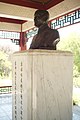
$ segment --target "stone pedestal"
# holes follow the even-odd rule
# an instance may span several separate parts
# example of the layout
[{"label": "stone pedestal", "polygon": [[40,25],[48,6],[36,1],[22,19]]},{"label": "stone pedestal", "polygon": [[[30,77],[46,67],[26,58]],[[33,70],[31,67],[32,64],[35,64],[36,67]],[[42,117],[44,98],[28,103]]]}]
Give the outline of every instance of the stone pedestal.
[{"label": "stone pedestal", "polygon": [[73,76],[72,74],[73,58],[71,53],[69,52],[58,51],[48,50],[31,50],[22,52],[15,53],[13,54],[12,59],[13,79],[13,120],[72,120],[72,80]]}]

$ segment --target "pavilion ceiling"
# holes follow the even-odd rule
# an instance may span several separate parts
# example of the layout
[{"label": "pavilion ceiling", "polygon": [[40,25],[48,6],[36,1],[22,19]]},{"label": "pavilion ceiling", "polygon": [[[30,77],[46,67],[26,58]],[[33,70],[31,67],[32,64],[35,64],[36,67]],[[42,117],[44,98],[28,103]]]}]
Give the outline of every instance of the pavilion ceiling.
[{"label": "pavilion ceiling", "polygon": [[48,9],[63,1],[65,0],[0,0],[0,2],[12,4],[21,6],[33,8],[38,9]]},{"label": "pavilion ceiling", "polygon": [[[63,1],[65,0],[0,0],[0,2],[4,3],[8,3],[9,4],[21,6],[26,7],[37,9],[42,9],[46,10],[54,6]],[[13,23],[21,24],[27,21],[23,20],[9,18],[5,18],[0,16],[0,22],[4,22]]]}]

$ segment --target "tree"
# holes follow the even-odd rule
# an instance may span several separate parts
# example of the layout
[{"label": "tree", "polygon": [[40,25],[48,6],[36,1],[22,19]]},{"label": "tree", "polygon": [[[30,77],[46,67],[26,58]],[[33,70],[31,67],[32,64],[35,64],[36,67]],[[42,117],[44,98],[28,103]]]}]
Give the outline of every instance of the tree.
[{"label": "tree", "polygon": [[71,51],[73,54],[74,61],[73,74],[73,81],[75,86],[80,86],[80,81],[79,83],[80,79],[79,81],[80,77],[80,33],[74,32],[69,32],[71,33],[67,33],[66,37],[62,37],[63,39],[62,38],[58,46],[58,49],[66,51]]},{"label": "tree", "polygon": [[10,77],[9,76],[9,75],[11,71],[11,63],[8,59],[8,54],[7,54],[2,51],[0,51],[0,78]]}]

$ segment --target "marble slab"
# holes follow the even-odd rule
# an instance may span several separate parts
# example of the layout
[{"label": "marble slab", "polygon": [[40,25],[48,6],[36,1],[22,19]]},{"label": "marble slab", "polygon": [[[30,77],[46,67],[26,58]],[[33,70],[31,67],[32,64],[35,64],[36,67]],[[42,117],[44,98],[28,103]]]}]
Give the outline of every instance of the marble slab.
[{"label": "marble slab", "polygon": [[29,50],[27,51],[14,53],[12,56],[13,80],[13,120],[72,120],[72,96],[73,76],[73,56],[71,52],[64,51],[46,50]]}]

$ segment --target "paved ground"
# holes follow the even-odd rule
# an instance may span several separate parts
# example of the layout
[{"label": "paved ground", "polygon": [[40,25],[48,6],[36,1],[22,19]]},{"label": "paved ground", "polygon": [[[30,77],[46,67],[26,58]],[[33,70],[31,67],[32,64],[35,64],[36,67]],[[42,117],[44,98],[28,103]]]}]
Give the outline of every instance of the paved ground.
[{"label": "paved ground", "polygon": [[[0,95],[0,120],[12,120],[12,94],[3,94],[5,95]],[[73,120],[80,120],[80,107],[78,106],[73,106]]]},{"label": "paved ground", "polygon": [[12,120],[12,94],[3,94],[5,95],[0,95],[0,120]]},{"label": "paved ground", "polygon": [[80,107],[78,106],[73,106],[73,120],[80,120]]}]

